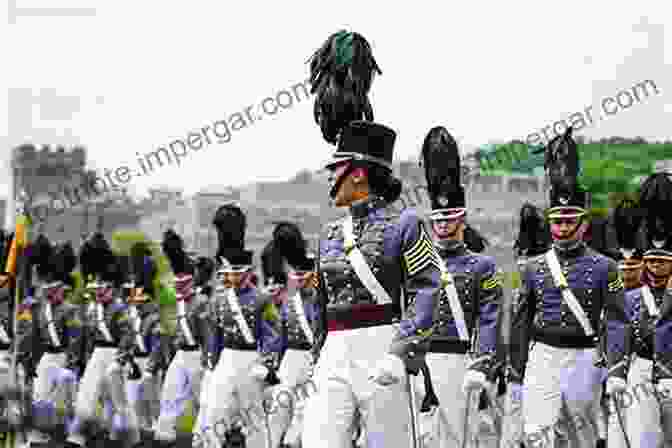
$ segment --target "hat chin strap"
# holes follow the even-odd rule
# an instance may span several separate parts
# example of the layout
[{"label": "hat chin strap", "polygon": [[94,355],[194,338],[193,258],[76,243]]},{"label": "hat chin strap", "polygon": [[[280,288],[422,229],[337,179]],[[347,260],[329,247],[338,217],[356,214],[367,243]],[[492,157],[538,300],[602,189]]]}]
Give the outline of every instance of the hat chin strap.
[{"label": "hat chin strap", "polygon": [[354,171],[354,165],[350,162],[348,168],[339,176],[334,185],[331,189],[329,193],[330,198],[334,200],[342,184],[349,175]]}]

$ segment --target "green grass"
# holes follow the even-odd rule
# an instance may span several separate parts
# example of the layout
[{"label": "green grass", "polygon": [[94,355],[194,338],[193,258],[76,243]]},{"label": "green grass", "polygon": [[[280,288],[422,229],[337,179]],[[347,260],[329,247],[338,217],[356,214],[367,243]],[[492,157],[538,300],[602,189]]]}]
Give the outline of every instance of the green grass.
[{"label": "green grass", "polygon": [[[638,189],[637,177],[650,175],[653,171],[654,163],[659,160],[672,160],[672,144],[609,144],[589,143],[579,145],[579,154],[582,165],[582,172],[579,180],[587,190],[591,192],[594,207],[609,207],[610,194],[631,193]],[[535,168],[543,168],[544,159],[543,154],[530,154],[531,148],[521,144],[508,143],[501,145],[491,145],[483,148],[484,153],[489,154],[488,161],[481,168],[482,174],[510,174],[514,173],[533,174]]]}]

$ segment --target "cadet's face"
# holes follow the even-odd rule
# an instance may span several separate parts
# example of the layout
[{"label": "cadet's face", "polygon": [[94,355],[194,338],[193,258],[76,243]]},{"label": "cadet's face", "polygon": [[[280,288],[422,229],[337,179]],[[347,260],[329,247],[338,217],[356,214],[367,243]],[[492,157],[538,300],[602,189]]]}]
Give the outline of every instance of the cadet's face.
[{"label": "cadet's face", "polygon": [[226,288],[235,288],[239,287],[242,279],[242,273],[238,272],[225,272],[222,277],[223,283]]},{"label": "cadet's face", "polygon": [[332,171],[329,179],[330,189],[333,189],[334,185],[340,183],[339,187],[333,199],[334,205],[338,207],[348,206],[352,203],[355,190],[355,186],[352,173],[349,174],[343,177],[350,167],[350,162],[344,162],[335,166]]},{"label": "cadet's face", "polygon": [[460,218],[456,219],[435,220],[432,224],[433,230],[436,236],[441,239],[449,239],[454,238],[458,236],[458,232],[463,228],[464,221]]},{"label": "cadet's face", "polygon": [[550,219],[551,229],[552,234],[555,239],[562,240],[576,238],[577,234],[577,228],[580,223],[580,218],[576,217],[562,217],[560,218],[554,218]]},{"label": "cadet's face", "polygon": [[646,262],[646,266],[649,271],[656,277],[661,278],[668,278],[672,273],[672,262],[667,260],[661,259],[651,259]]},{"label": "cadet's face", "polygon": [[[640,281],[643,264],[637,261],[624,261],[625,268],[620,268],[622,275],[625,289],[632,289],[640,285]],[[633,267],[638,265],[638,267]]]}]

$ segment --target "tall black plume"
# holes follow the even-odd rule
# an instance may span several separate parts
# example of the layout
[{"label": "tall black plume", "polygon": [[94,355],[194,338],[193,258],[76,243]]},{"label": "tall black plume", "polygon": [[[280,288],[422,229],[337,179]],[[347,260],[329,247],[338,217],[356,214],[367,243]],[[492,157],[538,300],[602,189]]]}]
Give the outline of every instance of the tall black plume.
[{"label": "tall black plume", "polygon": [[646,226],[649,237],[660,242],[670,237],[666,229],[672,228],[672,210],[670,206],[672,203],[672,181],[667,173],[656,173],[648,177],[641,186],[639,192],[639,199],[640,207],[646,211]]},{"label": "tall black plume", "polygon": [[74,281],[71,274],[75,270],[77,263],[77,258],[71,243],[68,241],[56,248],[51,259],[52,271],[54,276],[54,280],[60,281],[72,287],[74,286]]},{"label": "tall black plume", "polygon": [[43,234],[39,234],[35,240],[30,246],[29,251],[30,249],[29,261],[30,265],[36,267],[38,278],[44,281],[51,281],[52,267],[51,260],[54,253],[54,247],[48,238]]},{"label": "tall black plume", "polygon": [[635,200],[626,198],[615,208],[613,213],[616,236],[619,248],[629,250],[635,250],[640,244],[638,237],[640,227],[644,219],[644,211]]},{"label": "tall black plume", "polygon": [[286,284],[288,279],[284,267],[284,261],[279,249],[273,240],[270,240],[264,247],[260,255],[261,261],[262,273],[265,285],[273,284]]},{"label": "tall black plume", "polygon": [[168,259],[170,263],[172,271],[176,274],[180,274],[184,273],[193,274],[193,267],[186,252],[185,252],[182,238],[173,230],[171,229],[164,232],[162,244],[161,243],[162,250]]},{"label": "tall black plume", "polygon": [[[214,271],[216,266],[213,260],[207,257],[197,257],[195,264],[195,270],[194,287],[200,287],[209,288],[208,284],[212,278]],[[209,290],[204,293],[209,294]]]},{"label": "tall black plume", "polygon": [[448,205],[440,200],[445,196],[449,202],[460,202],[451,200],[451,196],[464,196],[464,191],[461,182],[461,164],[458,146],[451,134],[443,126],[438,126],[431,129],[424,139],[421,152],[421,164],[424,169],[428,192],[433,209],[439,209]]},{"label": "tall black plume", "polygon": [[221,257],[227,249],[236,249],[243,250],[245,245],[245,238],[247,223],[246,217],[242,210],[237,206],[232,204],[227,204],[218,209],[213,220],[213,224],[216,229],[218,237],[218,245],[217,258]]},{"label": "tall black plume", "polygon": [[335,145],[340,132],[352,121],[360,120],[373,121],[374,115],[368,96],[375,74],[383,74],[373,56],[370,45],[362,35],[342,30],[331,35],[309,60],[311,93],[316,95],[314,106],[314,121],[320,126],[324,139],[329,143]]},{"label": "tall black plume", "polygon": [[79,261],[84,281],[87,282],[99,276],[101,280],[108,281],[115,281],[112,266],[117,262],[109,244],[102,233],[97,232],[82,245],[79,256]]},{"label": "tall black plume", "polygon": [[549,228],[540,209],[527,201],[521,208],[519,219],[519,232],[514,246],[517,256],[534,256],[539,255],[545,252],[550,248],[551,242],[551,236]]}]

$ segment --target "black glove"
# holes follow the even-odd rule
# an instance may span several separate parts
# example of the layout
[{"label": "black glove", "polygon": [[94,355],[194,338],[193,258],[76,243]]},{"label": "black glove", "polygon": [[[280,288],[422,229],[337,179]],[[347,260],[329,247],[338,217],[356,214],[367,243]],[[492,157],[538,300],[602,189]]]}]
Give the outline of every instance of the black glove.
[{"label": "black glove", "polygon": [[230,429],[225,432],[225,438],[223,448],[246,448],[246,438],[242,431],[240,427],[237,426]]},{"label": "black glove", "polygon": [[268,373],[264,381],[270,386],[274,386],[280,384],[280,380],[277,374],[278,366],[273,358],[269,357],[263,361],[264,366],[268,369]]},{"label": "black glove", "polygon": [[438,398],[435,393],[431,379],[429,368],[426,362],[424,362],[421,368],[422,374],[423,372],[425,391],[425,396],[421,405],[420,412],[424,413],[429,412],[433,408],[438,406],[439,402]]}]

